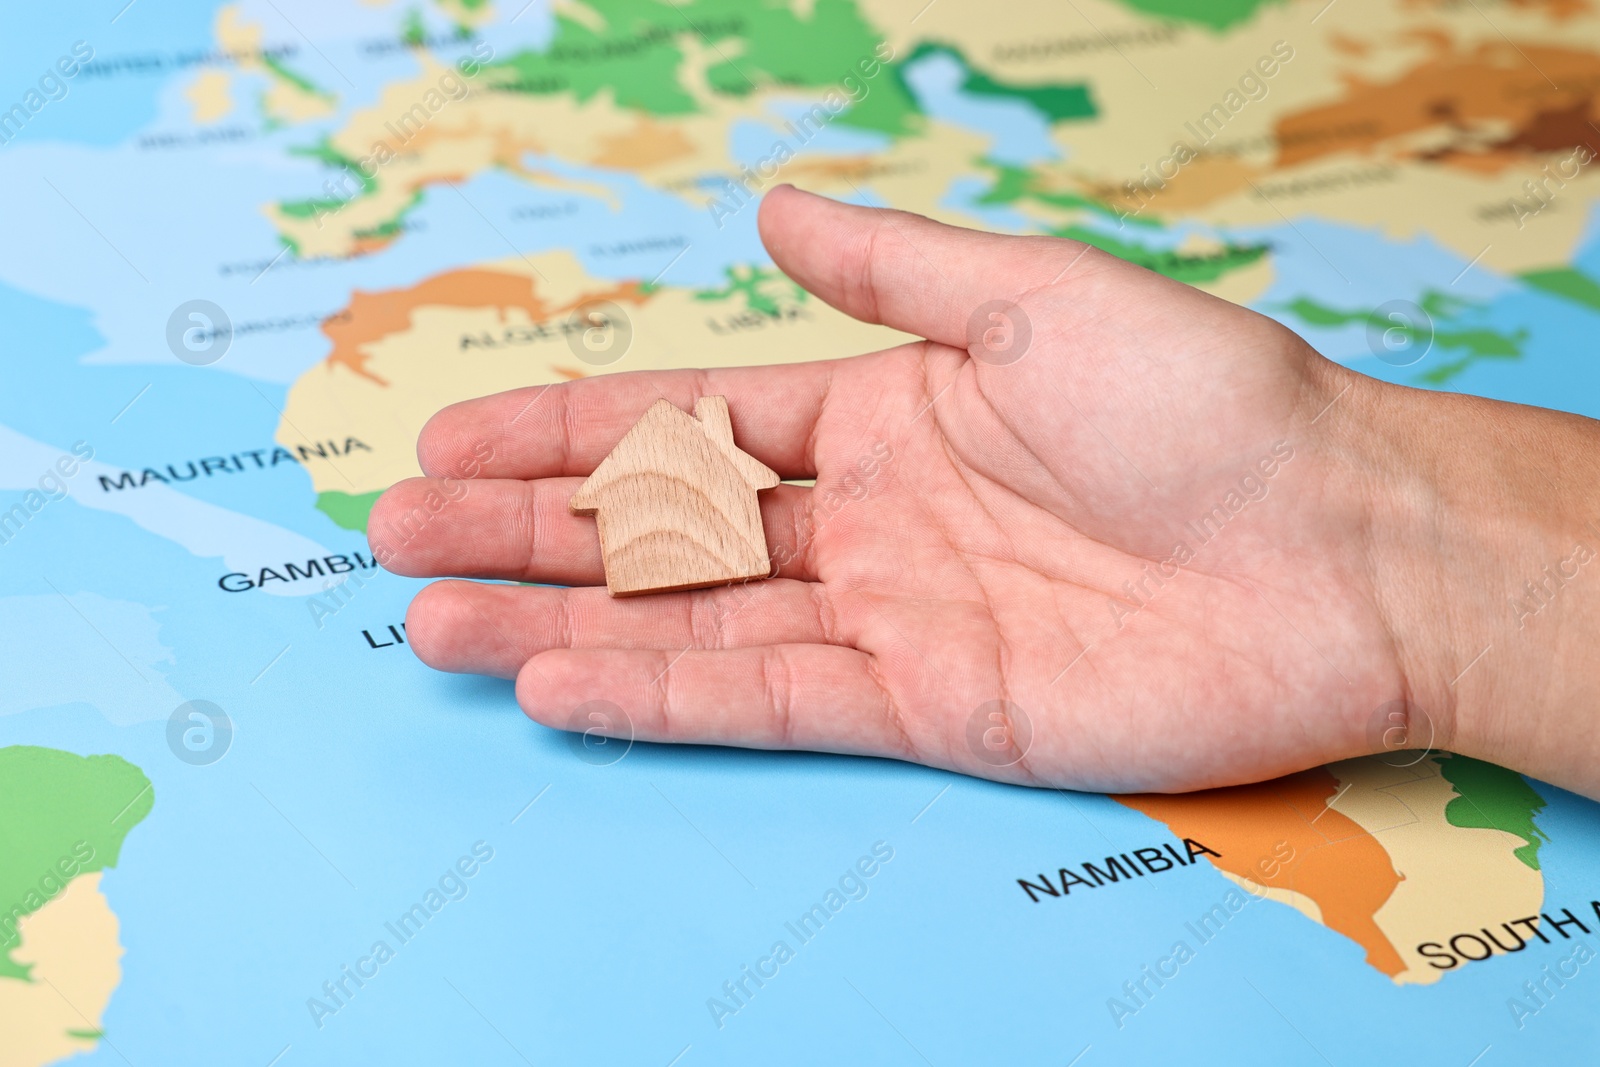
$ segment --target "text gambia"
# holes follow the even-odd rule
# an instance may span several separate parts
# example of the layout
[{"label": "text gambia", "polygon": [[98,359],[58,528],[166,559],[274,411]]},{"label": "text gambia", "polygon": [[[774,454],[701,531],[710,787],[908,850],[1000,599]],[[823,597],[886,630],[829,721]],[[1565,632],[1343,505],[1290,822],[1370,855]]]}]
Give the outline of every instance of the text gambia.
[{"label": "text gambia", "polygon": [[377,559],[367,557],[357,550],[345,554],[310,559],[302,563],[288,562],[273,566],[260,567],[255,573],[231,572],[222,576],[217,583],[219,588],[228,592],[240,592],[265,588],[272,582],[291,583],[317,577],[325,578],[362,571],[376,571],[380,565]]}]

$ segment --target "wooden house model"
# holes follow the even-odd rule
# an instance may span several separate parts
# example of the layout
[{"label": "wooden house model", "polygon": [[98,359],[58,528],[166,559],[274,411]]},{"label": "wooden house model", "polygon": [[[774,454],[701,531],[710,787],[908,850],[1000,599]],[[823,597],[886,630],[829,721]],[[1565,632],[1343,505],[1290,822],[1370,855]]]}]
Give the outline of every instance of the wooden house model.
[{"label": "wooden house model", "polygon": [[613,596],[697,588],[768,577],[770,566],[757,492],[780,484],[778,474],[735,446],[727,399],[712,395],[696,401],[693,417],[663,398],[652,405],[573,495],[569,507],[575,514],[596,515],[608,591]]}]

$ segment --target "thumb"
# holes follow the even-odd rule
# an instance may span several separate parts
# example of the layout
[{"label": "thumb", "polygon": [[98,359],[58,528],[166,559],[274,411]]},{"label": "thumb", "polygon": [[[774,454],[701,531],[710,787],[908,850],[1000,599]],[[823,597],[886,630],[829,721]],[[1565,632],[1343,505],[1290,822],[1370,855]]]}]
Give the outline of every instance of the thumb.
[{"label": "thumb", "polygon": [[759,210],[759,225],[763,242],[779,268],[813,294],[858,320],[887,326],[960,349],[968,349],[986,322],[985,305],[995,301],[1016,303],[1023,294],[1061,282],[1075,272],[1119,271],[1138,282],[1155,276],[1078,241],[1062,238],[997,235],[946,225],[909,212],[849,205],[781,184],[766,194]]}]

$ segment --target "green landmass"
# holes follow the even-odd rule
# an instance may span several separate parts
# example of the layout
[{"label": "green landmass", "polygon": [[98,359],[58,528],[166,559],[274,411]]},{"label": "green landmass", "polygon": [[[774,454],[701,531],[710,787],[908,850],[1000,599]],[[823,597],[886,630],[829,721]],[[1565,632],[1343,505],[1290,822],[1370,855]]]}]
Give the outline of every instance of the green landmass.
[{"label": "green landmass", "polygon": [[1211,282],[1233,271],[1254,263],[1270,251],[1267,244],[1226,244],[1216,253],[1183,253],[1168,249],[1153,249],[1137,243],[1121,240],[1078,225],[1048,231],[1054,235],[1081,241],[1168,277],[1191,284]]},{"label": "green landmass", "polygon": [[289,148],[289,154],[319,161],[328,167],[350,171],[352,176],[361,184],[363,194],[376,190],[377,184],[375,177],[365,174],[359,165],[358,161],[344,154],[332,145],[331,140],[326,139],[314,145]]},{"label": "green landmass", "polygon": [[748,268],[728,267],[725,273],[730,282],[720,289],[705,289],[694,292],[694,299],[704,301],[728,300],[742,297],[748,310],[776,316],[780,310],[778,299],[786,299],[793,302],[803,302],[810,296],[804,289],[777,270],[753,266]]},{"label": "green landmass", "polygon": [[361,239],[391,238],[397,235],[403,227],[406,216],[423,202],[423,194],[421,190],[416,190],[406,204],[391,218],[375,226],[365,228],[354,231],[354,236]]},{"label": "green landmass", "polygon": [[570,92],[583,102],[603,91],[611,91],[618,106],[666,117],[696,113],[698,107],[679,79],[685,56],[679,42],[686,37],[719,55],[705,73],[712,92],[739,97],[768,86],[844,91],[847,77],[866,86],[866,94],[837,119],[844,124],[891,134],[909,133],[918,108],[902,81],[882,69],[871,79],[863,78],[857,64],[875,59],[882,38],[864,18],[853,0],[817,0],[804,15],[787,6],[736,0],[683,0],[669,4],[654,0],[589,0],[588,5],[604,22],[598,31],[570,16],[557,13],[551,45],[543,51],[524,51],[485,67],[485,84],[507,91],[546,94]]},{"label": "green landmass", "polygon": [[[1460,358],[1437,364],[1420,375],[1418,381],[1431,385],[1444,385],[1481,359],[1517,359],[1522,355],[1521,346],[1528,336],[1525,330],[1510,336],[1487,328],[1439,329],[1436,324],[1432,329],[1432,344],[1443,351],[1461,351]],[[1400,333],[1415,343],[1427,343],[1429,329],[1406,323],[1397,323],[1379,316],[1375,310],[1350,311],[1333,308],[1302,296],[1284,308],[1309,325],[1330,328],[1351,324],[1362,324]],[[1423,296],[1419,305],[1435,324],[1448,321],[1479,305],[1429,289]]]},{"label": "green landmass", "polygon": [[340,527],[366,534],[370,511],[383,490],[379,491],[362,494],[349,494],[337,491],[327,491],[318,494],[315,507],[323,512]]},{"label": "green landmass", "polygon": [[407,13],[402,24],[402,41],[412,47],[420,47],[426,44],[426,29],[420,11],[413,7]]},{"label": "green landmass", "polygon": [[1157,218],[1121,213],[1115,206],[1076,193],[1057,191],[1042,187],[1039,175],[1030,169],[981,159],[979,165],[991,169],[995,175],[994,184],[974,201],[980,205],[1014,205],[1029,201],[1061,209],[1080,209],[1093,211],[1106,217],[1149,228],[1160,229],[1163,225]]},{"label": "green landmass", "polygon": [[1532,287],[1600,312],[1600,283],[1572,267],[1527,272],[1519,275],[1520,279]]},{"label": "green landmass", "polygon": [[[695,113],[698,105],[679,79],[685,57],[680,42],[687,36],[718,55],[705,74],[712,92],[735,97],[772,87],[847,92],[850,85],[865,90],[836,120],[843,124],[896,136],[915,131],[922,116],[903,74],[908,65],[931,55],[946,55],[961,65],[966,92],[1026,102],[1055,122],[1096,117],[1098,112],[1086,83],[1020,84],[1000,81],[975,68],[960,50],[948,44],[922,44],[904,58],[884,66],[876,59],[882,38],[852,0],[816,0],[804,14],[790,6],[739,0],[683,0],[666,5],[658,0],[590,0],[587,6],[602,19],[599,30],[567,14],[557,13],[555,33],[547,50],[524,51],[485,67],[485,83],[500,90],[545,94],[571,92],[580,102],[610,90],[618,106],[665,117]],[[871,79],[859,70],[863,62],[879,66]]]},{"label": "green landmass", "polygon": [[1219,32],[1252,18],[1261,9],[1271,4],[1283,4],[1288,0],[1119,0],[1126,6],[1140,13],[1197,24]]},{"label": "green landmass", "polygon": [[1419,375],[1418,381],[1429,385],[1440,386],[1447,384],[1482,358],[1516,359],[1521,357],[1520,343],[1528,336],[1524,330],[1511,337],[1489,330],[1469,330],[1449,334],[1448,343],[1436,334],[1435,341],[1443,347],[1466,347],[1469,354],[1450,361],[1441,363]]},{"label": "green landmass", "polygon": [[[279,202],[278,209],[290,218],[315,218],[321,215],[336,213],[352,200],[372,194],[379,187],[375,177],[367,175],[355,160],[339,152],[328,139],[315,145],[290,148],[290,154],[316,160],[331,168],[345,172],[360,183],[360,190],[349,198],[314,198]],[[414,206],[414,200],[402,212]]]},{"label": "green landmass", "polygon": [[900,65],[900,70],[928,56],[941,55],[951,58],[960,65],[965,75],[961,89],[970,94],[1016,100],[1026,103],[1042,113],[1053,122],[1094,118],[1099,114],[1086,83],[1057,83],[1034,85],[1023,85],[996,80],[976,69],[957,47],[940,43],[921,43]]},{"label": "green landmass", "polygon": [[1439,757],[1438,762],[1444,778],[1451,783],[1458,795],[1446,804],[1445,817],[1451,825],[1464,828],[1482,828],[1502,830],[1522,838],[1525,844],[1513,851],[1518,859],[1534,870],[1540,870],[1538,854],[1541,843],[1550,839],[1535,823],[1535,816],[1546,807],[1546,802],[1522,775],[1493,764],[1458,755],[1447,754]]},{"label": "green landmass", "polygon": [[[277,207],[287,217],[299,219],[314,219],[336,213],[353,201],[370,196],[378,189],[376,177],[365,173],[356,160],[344,155],[325,140],[317,145],[289,149],[292,154],[314,159],[355,178],[360,184],[359,190],[347,198],[319,197],[280,202]],[[423,193],[418,189],[407,202],[390,218],[378,224],[354,232],[355,238],[392,238],[401,231],[406,216],[422,202]],[[300,253],[299,244],[284,236],[283,241],[297,257]]]},{"label": "green landmass", "polygon": [[[592,0],[586,5],[602,19],[605,26],[597,32],[569,15],[557,12],[551,45],[543,51],[523,51],[483,68],[484,84],[503,90],[536,94],[573,93],[579,101],[586,101],[602,91],[611,91],[618,106],[663,116],[691,114],[697,110],[693,99],[679,83],[677,73],[684,57],[676,41],[680,34],[693,33],[689,22],[702,15],[703,4],[666,5],[654,0]],[[727,25],[720,22],[702,29],[710,46],[729,35]]]},{"label": "green landmass", "polygon": [[[137,767],[115,755],[81,756],[60,750],[30,746],[0,747],[0,881],[0,978],[29,979],[29,969],[10,957],[20,941],[14,920],[35,912],[59,895],[69,878],[115,866],[126,834],[150,812],[155,798],[150,781]],[[62,862],[72,871],[70,877],[62,877]]]},{"label": "green landmass", "polygon": [[866,20],[853,0],[815,0],[808,17],[801,17],[791,6],[738,0],[699,0],[694,5],[683,5],[694,21],[701,16],[738,28],[727,35],[740,45],[740,51],[708,69],[708,79],[715,91],[740,97],[764,85],[817,88],[838,85],[848,76],[860,77],[856,62],[873,58],[882,37]]},{"label": "green landmass", "polygon": [[918,132],[923,128],[925,117],[911,92],[894,64],[886,64],[871,78],[866,78],[857,71],[849,72],[864,94],[834,120],[841,125],[894,137],[906,136]]},{"label": "green landmass", "polygon": [[270,54],[263,53],[261,57],[263,63],[274,75],[307,93],[328,100],[333,99],[333,95],[315,84],[305,77],[290,69],[277,58]]},{"label": "green landmass", "polygon": [[302,200],[280,202],[278,206],[284,215],[294,218],[314,218],[320,215],[335,213],[345,205],[346,201],[333,198],[310,198]]},{"label": "green landmass", "polygon": [[[308,160],[314,160],[339,171],[349,171],[350,177],[361,183],[363,197],[378,188],[378,179],[362,170],[362,165],[334,147],[331,140],[324,138],[316,143],[290,149],[290,155],[297,155]],[[345,203],[339,199],[332,203]]]}]

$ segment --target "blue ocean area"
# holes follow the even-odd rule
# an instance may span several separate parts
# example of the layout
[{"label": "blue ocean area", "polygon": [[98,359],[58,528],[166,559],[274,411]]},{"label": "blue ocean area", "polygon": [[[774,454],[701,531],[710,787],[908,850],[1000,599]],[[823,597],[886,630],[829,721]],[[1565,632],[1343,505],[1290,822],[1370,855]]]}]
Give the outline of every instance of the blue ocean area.
[{"label": "blue ocean area", "polygon": [[982,131],[993,139],[985,155],[998,162],[1019,165],[1061,159],[1064,151],[1053,137],[1048,117],[1023,101],[980,96],[963,90],[968,73],[961,61],[944,52],[935,52],[904,68],[904,79],[925,112],[937,120],[968,129]]},{"label": "blue ocean area", "polygon": [[[1251,305],[1302,334],[1323,354],[1381,380],[1423,388],[1439,388],[1595,416],[1600,415],[1600,366],[1581,356],[1587,338],[1600,323],[1600,311],[1470,263],[1472,259],[1424,237],[1399,242],[1374,231],[1304,218],[1291,226],[1229,231],[1234,238],[1267,240],[1273,247],[1274,284]],[[1469,359],[1440,383],[1426,377],[1432,371],[1462,362],[1468,351],[1435,342],[1412,362],[1397,366],[1375,356],[1363,321],[1329,329],[1309,323],[1292,312],[1293,301],[1308,296],[1337,311],[1362,315],[1399,300],[1419,307],[1430,292],[1451,300],[1451,315],[1417,319],[1437,335],[1484,329],[1514,340],[1519,354],[1507,357],[1484,355]],[[1571,266],[1594,277],[1600,270],[1600,236],[1592,221],[1586,225]],[[1409,348],[1397,362],[1417,355]]]}]

